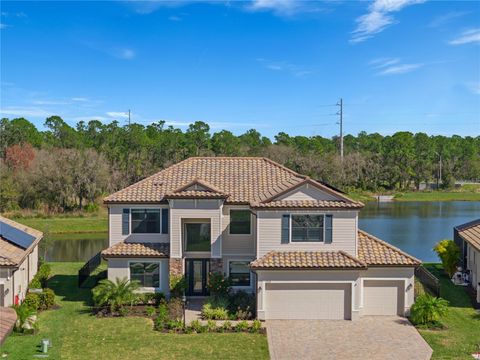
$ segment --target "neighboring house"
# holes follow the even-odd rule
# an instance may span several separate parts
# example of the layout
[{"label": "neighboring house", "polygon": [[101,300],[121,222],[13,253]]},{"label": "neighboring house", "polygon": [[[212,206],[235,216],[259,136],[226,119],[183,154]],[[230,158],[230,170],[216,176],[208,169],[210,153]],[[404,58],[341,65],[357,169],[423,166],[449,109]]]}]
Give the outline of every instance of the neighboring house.
[{"label": "neighboring house", "polygon": [[461,251],[461,265],[463,269],[469,273],[471,286],[477,293],[477,300],[480,304],[480,219],[479,219],[454,227],[454,239]]},{"label": "neighboring house", "polygon": [[42,232],[36,230],[6,218],[0,216],[0,306],[9,306],[20,303],[24,298],[30,282],[36,274],[38,266],[38,245],[43,236]]},{"label": "neighboring house", "polygon": [[383,241],[358,229],[358,214],[364,204],[349,199],[341,192],[265,158],[241,157],[200,157],[187,159],[107,197],[105,201],[109,209],[109,248],[101,252],[108,261],[108,277],[112,280],[125,277],[139,281],[146,291],[169,292],[169,277],[186,275],[188,285],[187,296],[205,296],[208,272],[220,271],[231,278],[235,288],[257,293],[257,318],[262,319],[355,319],[363,315],[405,315],[414,301],[414,268],[420,265],[420,261]]}]

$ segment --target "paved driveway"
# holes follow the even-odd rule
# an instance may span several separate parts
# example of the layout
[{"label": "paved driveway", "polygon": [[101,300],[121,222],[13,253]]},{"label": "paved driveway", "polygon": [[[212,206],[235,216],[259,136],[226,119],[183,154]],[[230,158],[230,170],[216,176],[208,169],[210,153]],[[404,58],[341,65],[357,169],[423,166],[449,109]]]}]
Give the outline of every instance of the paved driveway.
[{"label": "paved driveway", "polygon": [[338,360],[342,359],[393,360],[429,360],[433,351],[417,331],[406,319],[399,317],[370,317],[363,317],[357,321],[333,320],[270,320],[266,322],[269,347],[271,358],[275,360],[300,359],[304,360],[313,359],[333,359]]}]

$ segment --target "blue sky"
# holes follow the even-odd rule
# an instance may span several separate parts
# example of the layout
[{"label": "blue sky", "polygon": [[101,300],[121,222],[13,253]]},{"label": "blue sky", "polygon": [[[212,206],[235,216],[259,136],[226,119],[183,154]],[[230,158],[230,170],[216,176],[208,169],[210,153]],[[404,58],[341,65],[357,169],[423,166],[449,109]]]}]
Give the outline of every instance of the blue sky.
[{"label": "blue sky", "polygon": [[281,131],[294,135],[336,135],[338,130],[335,104],[341,96],[344,100],[344,130],[355,135],[362,130],[387,134],[403,130],[433,134],[480,135],[480,2],[395,0],[367,2],[340,1],[310,2],[259,0],[255,1],[167,2],[68,1],[62,2],[1,1],[1,117],[25,116],[40,127],[48,115],[59,115],[72,125],[81,120],[97,119],[106,122],[116,119],[125,124],[125,112],[131,108],[133,121],[145,124],[160,120],[181,128],[197,120],[208,122],[214,131],[229,129],[237,135],[253,127],[270,137]]}]

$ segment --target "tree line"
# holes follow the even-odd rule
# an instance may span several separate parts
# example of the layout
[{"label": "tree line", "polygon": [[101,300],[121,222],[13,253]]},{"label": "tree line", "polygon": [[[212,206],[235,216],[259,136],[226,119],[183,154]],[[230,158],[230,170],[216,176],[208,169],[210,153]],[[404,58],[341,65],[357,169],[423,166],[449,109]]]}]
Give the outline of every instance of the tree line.
[{"label": "tree line", "polygon": [[121,126],[116,120],[106,124],[96,120],[78,122],[74,128],[58,116],[50,116],[44,123],[45,130],[40,131],[26,118],[0,119],[0,211],[21,208],[44,208],[55,211],[66,211],[93,205],[99,196],[120,189],[168,166],[191,156],[265,156],[299,172],[347,191],[356,189],[372,191],[418,189],[421,183],[438,181],[441,166],[443,187],[451,187],[456,179],[469,180],[480,180],[480,136],[430,136],[424,133],[398,132],[390,136],[373,133],[360,132],[357,136],[347,134],[344,138],[344,159],[339,158],[339,137],[328,138],[320,136],[291,136],[283,132],[277,134],[273,141],[253,128],[238,136],[227,130],[211,133],[209,125],[199,121],[192,124],[184,131],[159,121],[148,125],[134,124]]}]

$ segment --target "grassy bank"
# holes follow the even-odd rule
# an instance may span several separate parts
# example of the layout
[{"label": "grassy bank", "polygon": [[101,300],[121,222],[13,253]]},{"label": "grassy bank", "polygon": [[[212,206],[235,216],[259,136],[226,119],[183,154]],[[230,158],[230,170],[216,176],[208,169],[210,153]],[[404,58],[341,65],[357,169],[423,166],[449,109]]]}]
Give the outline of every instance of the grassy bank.
[{"label": "grassy bank", "polygon": [[439,278],[441,283],[441,297],[449,301],[449,312],[442,322],[448,328],[444,330],[418,330],[433,349],[433,355],[432,359],[472,359],[471,355],[474,351],[478,351],[480,344],[480,314],[472,306],[470,299],[462,287],[453,285],[449,278],[444,274],[441,264],[425,264],[426,268]]},{"label": "grassy bank", "polygon": [[213,359],[217,358],[228,359],[268,359],[268,348],[266,336],[261,334],[233,333],[220,334],[214,333],[184,335],[166,334],[153,331],[153,324],[151,320],[139,317],[97,318],[91,315],[89,310],[90,290],[77,288],[77,272],[82,263],[51,263],[54,275],[49,284],[55,291],[57,301],[62,308],[55,310],[49,310],[39,314],[39,334],[24,336],[13,335],[8,338],[0,353],[8,353],[7,359],[29,359],[39,352],[40,339],[47,338],[53,340],[49,358],[56,359],[103,359],[107,360],[126,359]]}]

